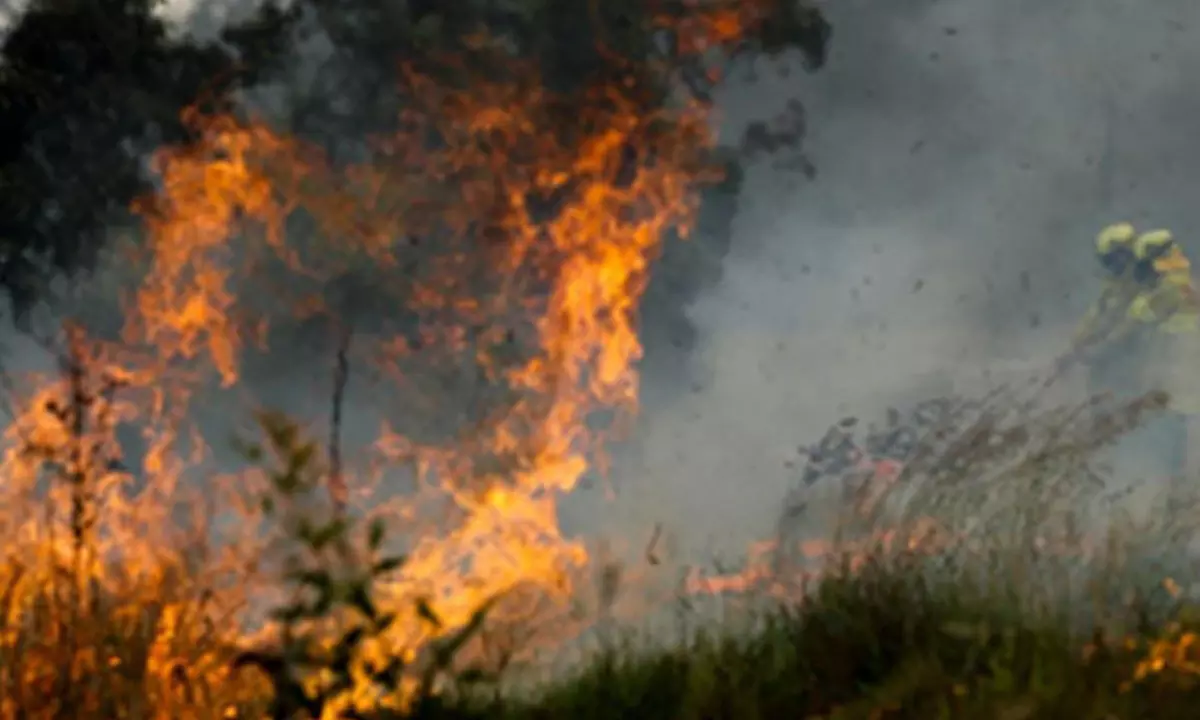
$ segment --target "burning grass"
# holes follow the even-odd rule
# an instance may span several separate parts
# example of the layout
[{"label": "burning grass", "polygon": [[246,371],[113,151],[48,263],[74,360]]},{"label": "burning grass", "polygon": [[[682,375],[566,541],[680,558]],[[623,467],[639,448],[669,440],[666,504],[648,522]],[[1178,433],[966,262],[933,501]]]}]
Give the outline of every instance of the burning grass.
[{"label": "burning grass", "polygon": [[[481,633],[477,619],[485,608],[492,627],[537,626],[521,649],[570,637],[569,604],[590,559],[584,544],[559,532],[556,503],[591,467],[603,467],[607,442],[635,415],[638,396],[636,311],[661,238],[672,232],[687,234],[700,187],[720,179],[705,109],[694,103],[646,105],[631,72],[617,86],[598,83],[565,98],[549,92],[535,69],[481,37],[473,42],[506,77],[461,66],[461,87],[405,67],[400,83],[408,103],[395,136],[374,139],[370,162],[346,168],[265,125],[230,116],[187,116],[198,141],[157,154],[161,192],[139,204],[145,233],[120,248],[122,323],[116,334],[73,321],[43,340],[61,362],[60,372],[14,379],[16,417],[5,435],[0,502],[0,583],[7,597],[6,682],[19,708],[34,716],[209,716],[223,711],[216,688],[269,678],[289,709],[399,708],[443,685],[447,656]],[[278,330],[307,323],[327,342],[302,349],[324,356],[331,367],[329,415],[299,417],[303,426],[325,425],[327,445],[312,444],[289,424],[267,421],[268,446],[245,448],[247,462],[230,462],[215,450],[259,403],[247,373],[278,338]],[[353,454],[341,452],[350,374],[378,407],[372,440]],[[103,672],[129,673],[142,692],[134,705],[112,706]],[[364,287],[394,312],[374,314],[334,290]],[[123,637],[142,637],[144,647],[124,658],[109,646]],[[145,450],[131,454],[120,432],[135,434]],[[258,465],[273,450],[279,468]]]},{"label": "burning grass", "polygon": [[[833,533],[800,541],[809,558],[779,552],[794,536],[758,546],[757,562],[725,579],[691,575],[672,612],[680,630],[674,642],[640,640],[615,628],[591,637],[589,657],[576,670],[543,683],[509,682],[548,634],[556,643],[598,618],[568,616],[533,583],[479,605],[465,621],[445,618],[428,596],[407,607],[430,639],[404,655],[389,649],[388,631],[409,618],[389,595],[391,577],[408,559],[390,554],[387,523],[341,512],[327,500],[324,449],[279,414],[261,415],[261,441],[241,447],[256,483],[242,495],[274,529],[253,552],[222,553],[200,521],[175,523],[178,535],[157,537],[159,553],[129,557],[88,539],[101,525],[92,513],[136,511],[105,500],[112,466],[104,444],[78,442],[119,415],[117,377],[83,371],[97,362],[79,336],[72,335],[75,363],[66,362],[59,397],[40,425],[23,426],[24,453],[68,459],[53,464],[44,526],[53,537],[24,536],[31,552],[9,560],[2,645],[5,717],[294,717],[298,711],[331,718],[351,704],[374,707],[365,717],[781,717],[1186,717],[1198,697],[1200,623],[1186,585],[1197,574],[1190,548],[1195,489],[1175,485],[1155,512],[1105,527],[1080,519],[1089,512],[1117,513],[1124,491],[1107,483],[1093,458],[1161,406],[1157,396],[1123,404],[1097,400],[1075,409],[1036,410],[1006,394],[929,435],[905,470],[869,509],[854,501]],[[250,557],[273,562],[275,583],[253,598],[239,585],[262,570],[238,565]],[[247,609],[229,598],[276,608],[274,623],[253,635],[237,616]],[[610,576],[606,603],[622,591]]]},{"label": "burning grass", "polygon": [[1200,694],[1195,682],[1195,616],[1181,603],[1172,622],[1139,625],[1137,605],[1112,610],[1126,622],[1126,632],[1077,634],[1059,618],[1018,609],[1008,597],[983,594],[960,584],[926,581],[910,557],[872,560],[855,572],[834,572],[804,603],[765,613],[748,629],[698,632],[686,645],[667,651],[640,651],[632,645],[609,648],[577,678],[551,687],[531,702],[494,708],[494,717],[564,717],[773,718],[777,717],[866,718],[988,717],[1011,718],[1148,718],[1189,717]]},{"label": "burning grass", "polygon": [[[619,587],[639,574],[600,564],[592,547],[559,531],[556,501],[592,469],[604,470],[606,449],[637,414],[637,309],[662,237],[689,229],[701,187],[720,179],[704,104],[646,105],[628,85],[596,86],[558,101],[513,58],[502,58],[510,79],[482,76],[455,88],[406,71],[400,133],[375,141],[371,163],[341,168],[293,138],[236,117],[191,115],[198,142],[158,154],[161,192],[141,205],[145,233],[122,248],[121,327],[110,333],[74,318],[44,342],[62,364],[55,372],[13,380],[15,417],[4,437],[0,490],[0,716],[40,718],[385,717],[398,714],[504,717],[614,716],[614,711],[675,717],[749,717],[842,712],[858,718],[894,707],[986,709],[985,701],[1056,703],[1096,680],[1093,697],[1133,702],[1191,651],[1185,625],[1165,626],[1163,644],[1117,645],[1120,662],[1081,665],[1085,639],[1092,659],[1110,656],[1090,631],[1114,599],[1104,592],[1077,643],[1079,613],[1061,611],[1078,584],[1042,585],[1065,576],[1046,560],[1078,538],[1068,518],[1092,504],[1087,456],[1137,419],[1140,409],[1107,414],[988,412],[932,443],[886,488],[855,499],[853,522],[807,544],[839,559],[817,573],[788,554],[793,537],[767,539],[760,563],[721,586],[727,608],[735,590],[759,604],[740,636],[684,633],[682,649],[643,653],[631,646],[607,651],[577,678],[534,691],[510,681],[545,664],[611,609]],[[298,326],[323,341],[283,355],[311,354],[329,362],[328,384],[292,384],[292,395],[329,397],[328,411],[289,419],[261,409],[253,369],[280,372],[271,345]],[[750,15],[722,15],[688,30],[717,45],[735,42]],[[260,421],[234,461],[220,455],[231,429],[253,413]],[[1089,568],[1115,568],[1108,545],[1079,541]],[[348,312],[364,284],[392,313]],[[375,425],[371,440],[346,453],[343,424]],[[714,581],[692,577],[680,601],[706,603]],[[600,598],[590,612],[575,608],[586,588]]]}]

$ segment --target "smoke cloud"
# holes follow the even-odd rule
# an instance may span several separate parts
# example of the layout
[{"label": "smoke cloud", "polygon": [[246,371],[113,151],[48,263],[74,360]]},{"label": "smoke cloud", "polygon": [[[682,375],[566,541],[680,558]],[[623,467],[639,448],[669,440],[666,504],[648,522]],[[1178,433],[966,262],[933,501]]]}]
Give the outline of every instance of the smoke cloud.
[{"label": "smoke cloud", "polygon": [[[658,522],[687,559],[706,560],[713,551],[733,553],[772,531],[785,490],[795,481],[796,446],[816,440],[830,423],[847,414],[881,415],[883,408],[968,386],[988,369],[1003,373],[1041,367],[1065,349],[1071,327],[1096,291],[1090,238],[1099,227],[1116,219],[1173,229],[1190,255],[1200,251],[1191,233],[1200,221],[1200,143],[1194,142],[1200,46],[1190,39],[1200,24],[1200,6],[1190,0],[1026,0],[839,0],[825,8],[835,30],[828,65],[816,75],[762,64],[753,83],[735,74],[719,99],[730,143],[750,122],[772,116],[797,97],[808,110],[807,152],[818,173],[813,179],[763,163],[750,167],[740,195],[714,211],[713,223],[732,222],[731,237],[710,224],[685,245],[668,248],[646,301],[643,412],[632,437],[618,449],[614,503],[586,489],[567,501],[563,517],[569,531],[620,536],[635,546]],[[331,356],[308,355],[314,366],[301,375],[318,394],[295,393],[297,375],[277,374],[273,395],[306,416],[320,417]],[[349,433],[365,440],[374,431],[374,411],[348,409]],[[24,345],[10,352],[10,362],[44,364],[46,356]],[[370,407],[369,390],[352,388],[350,402]]]},{"label": "smoke cloud", "polygon": [[617,480],[623,496],[615,512],[644,527],[659,520],[697,555],[714,548],[731,553],[769,532],[795,472],[785,467],[800,442],[812,442],[845,413],[879,417],[884,406],[968,386],[990,368],[1001,377],[1043,367],[1066,349],[1071,329],[1098,289],[1090,245],[1097,228],[1117,220],[1173,229],[1189,255],[1197,252],[1200,147],[1194,130],[1199,103],[1191,79],[1200,68],[1200,46],[1188,39],[1200,24],[1200,6],[1181,0],[1149,4],[1125,0],[1061,0],[1057,2],[996,2],[992,0],[840,0],[825,7],[835,31],[828,66],[819,73],[779,76],[764,66],[757,83],[732,82],[721,99],[730,138],[748,121],[777,112],[788,98],[799,97],[809,112],[808,152],[819,173],[813,181],[763,165],[751,168],[739,204],[733,240],[718,282],[686,311],[696,331],[689,389],[668,403],[656,401],[655,355],[666,342],[648,336],[647,407]]}]

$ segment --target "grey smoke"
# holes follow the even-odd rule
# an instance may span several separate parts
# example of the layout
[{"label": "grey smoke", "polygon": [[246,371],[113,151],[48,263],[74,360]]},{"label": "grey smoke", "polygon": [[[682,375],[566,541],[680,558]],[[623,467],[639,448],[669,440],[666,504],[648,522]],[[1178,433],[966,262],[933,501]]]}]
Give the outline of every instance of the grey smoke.
[{"label": "grey smoke", "polygon": [[[809,110],[807,150],[818,172],[814,180],[762,164],[751,167],[739,198],[725,198],[712,223],[733,222],[730,242],[714,224],[703,227],[699,238],[668,249],[647,299],[645,323],[644,407],[634,438],[619,449],[616,503],[605,505],[596,492],[581,491],[563,511],[569,529],[621,536],[633,545],[660,520],[687,554],[700,560],[712,548],[732,553],[771,531],[793,472],[786,467],[798,443],[813,441],[843,413],[879,414],[887,404],[940,393],[993,367],[1002,372],[1040,367],[1064,348],[1071,327],[1096,289],[1089,242],[1097,227],[1117,219],[1172,228],[1192,255],[1200,250],[1192,235],[1200,219],[1196,117],[1200,107],[1193,80],[1200,68],[1200,5],[1187,0],[840,0],[825,7],[835,32],[828,66],[816,75],[800,72],[798,59],[785,78],[763,65],[754,84],[734,79],[719,98],[730,142],[751,121],[770,116],[797,96]],[[321,422],[324,400],[299,397],[293,384],[275,391]],[[317,387],[331,359],[305,354],[318,368],[304,375]]]},{"label": "grey smoke", "polygon": [[[731,552],[768,533],[793,472],[784,467],[798,442],[811,442],[847,411],[879,416],[887,404],[968,384],[988,367],[1009,376],[1044,366],[1065,349],[1073,325],[1097,290],[1090,240],[1099,227],[1115,220],[1172,228],[1190,254],[1200,253],[1196,124],[1200,103],[1192,79],[1200,68],[1200,46],[1190,40],[1200,25],[1200,6],[1183,0],[1061,0],[1014,2],[991,0],[842,0],[825,4],[835,34],[828,66],[817,75],[761,73],[757,84],[731,83],[721,98],[731,137],[743,122],[775,112],[790,97],[799,97],[809,110],[808,152],[819,173],[813,183],[763,166],[751,168],[739,204],[735,235],[717,286],[689,306],[697,342],[691,362],[696,390],[645,413],[617,482],[626,496],[615,513],[634,526],[661,520],[701,555],[710,545]],[[651,357],[661,341],[648,337]]]}]

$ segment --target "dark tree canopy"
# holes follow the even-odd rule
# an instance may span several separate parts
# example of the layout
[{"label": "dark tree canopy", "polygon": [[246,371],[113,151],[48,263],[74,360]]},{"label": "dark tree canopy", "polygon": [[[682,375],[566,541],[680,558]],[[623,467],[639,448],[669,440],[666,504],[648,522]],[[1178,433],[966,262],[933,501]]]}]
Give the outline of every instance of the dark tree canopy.
[{"label": "dark tree canopy", "polygon": [[[222,27],[219,42],[172,36],[154,12],[155,0],[35,0],[1,46],[0,121],[0,291],[10,298],[19,317],[44,297],[50,278],[86,272],[94,263],[109,227],[122,221],[132,200],[148,189],[144,153],[160,144],[187,142],[189,130],[179,118],[183,109],[198,102],[214,109],[232,105],[234,92],[269,79],[289,81],[297,43],[316,33],[326,38],[329,50],[312,85],[291,92],[286,129],[336,152],[339,139],[389,131],[406,99],[396,71],[401,63],[443,75],[445,82],[456,82],[452,69],[433,60],[453,54],[471,60],[471,45],[463,39],[482,31],[505,40],[514,58],[535,61],[548,87],[564,97],[562,108],[571,108],[571,96],[615,81],[648,107],[664,104],[673,88],[684,87],[703,102],[718,81],[711,69],[732,60],[692,51],[685,29],[701,4],[690,0],[573,0],[463,0],[452,4],[413,0],[296,0],[286,13],[270,2],[248,18]],[[729,4],[731,8],[750,8],[768,17],[735,50],[755,55],[799,50],[812,68],[823,64],[830,28],[817,11],[792,0],[746,0]],[[758,126],[756,144],[787,143],[787,135],[774,135]],[[495,56],[475,58],[478,70],[498,69]],[[564,111],[563,123],[570,125],[574,115]]]},{"label": "dark tree canopy", "polygon": [[[568,0],[466,0],[457,3],[409,2],[402,0],[299,0],[312,28],[323,32],[335,47],[309,96],[297,103],[292,129],[317,140],[387,130],[406,101],[396,82],[396,68],[401,61],[433,74],[447,74],[447,67],[435,65],[435,58],[477,55],[473,72],[506,72],[510,68],[489,53],[472,52],[464,39],[482,33],[506,40],[512,58],[532,61],[549,90],[562,95],[568,107],[576,96],[600,85],[625,88],[625,93],[640,95],[647,106],[661,105],[670,91],[682,85],[695,97],[706,101],[718,79],[707,74],[717,66],[730,64],[735,58],[718,58],[689,46],[701,30],[696,26],[703,4],[690,0]],[[823,16],[803,0],[723,0],[719,3],[761,19],[734,50],[737,55],[753,57],[799,51],[809,69],[824,65],[831,31]],[[328,101],[332,92],[347,101],[336,105]]]},{"label": "dark tree canopy", "polygon": [[235,86],[253,82],[268,66],[280,39],[274,27],[270,33],[254,33],[254,25],[230,28],[234,40],[247,43],[249,62],[239,62],[234,48],[169,36],[166,24],[154,14],[155,0],[35,0],[0,47],[4,65],[0,80],[0,158],[0,287],[9,295],[19,316],[37,301],[52,275],[87,270],[104,240],[106,226],[121,220],[134,196],[147,190],[143,153],[161,143],[186,141],[188,132],[180,120],[180,110],[200,100],[216,105],[225,104]]}]

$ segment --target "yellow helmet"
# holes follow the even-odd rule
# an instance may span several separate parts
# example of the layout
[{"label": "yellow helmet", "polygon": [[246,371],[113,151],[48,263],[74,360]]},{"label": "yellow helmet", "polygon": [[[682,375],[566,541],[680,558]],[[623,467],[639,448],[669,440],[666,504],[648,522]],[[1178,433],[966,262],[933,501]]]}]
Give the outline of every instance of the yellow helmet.
[{"label": "yellow helmet", "polygon": [[1139,260],[1152,259],[1162,255],[1172,247],[1174,240],[1172,232],[1163,228],[1143,233],[1136,238],[1133,245],[1135,255]]},{"label": "yellow helmet", "polygon": [[1122,245],[1127,245],[1133,241],[1137,235],[1135,228],[1129,223],[1123,222],[1109,225],[1099,232],[1096,238],[1096,250],[1099,255],[1105,255]]}]

